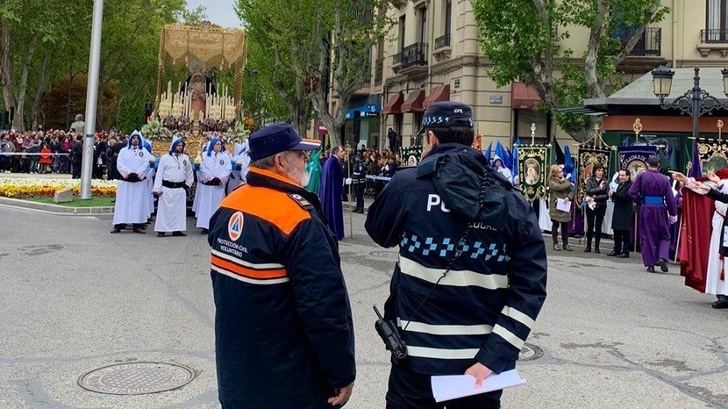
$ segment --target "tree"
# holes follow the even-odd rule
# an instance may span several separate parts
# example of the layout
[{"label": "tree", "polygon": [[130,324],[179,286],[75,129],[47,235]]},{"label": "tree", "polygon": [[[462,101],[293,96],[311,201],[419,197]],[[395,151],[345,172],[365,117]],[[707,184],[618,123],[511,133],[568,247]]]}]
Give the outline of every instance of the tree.
[{"label": "tree", "polygon": [[[492,65],[489,73],[500,87],[514,81],[520,81],[536,89],[546,109],[551,110],[560,126],[577,141],[586,141],[595,135],[594,127],[602,121],[597,117],[578,117],[571,114],[555,112],[555,108],[578,104],[585,98],[600,98],[607,94],[609,82],[618,72],[618,66],[631,52],[643,34],[647,25],[661,21],[669,10],[658,0],[514,0],[505,2],[498,0],[472,0],[473,8],[478,26],[483,50]],[[589,34],[582,45],[586,51],[577,57],[573,49],[563,47],[563,40],[571,38],[571,30],[578,27],[586,28]],[[625,26],[632,29],[622,31],[630,34],[623,42],[612,34]]]},{"label": "tree", "polygon": [[[239,0],[238,7],[242,20],[248,23],[248,31],[261,33],[261,41],[265,42],[276,58],[274,62],[289,81],[286,85],[296,92],[302,91],[323,123],[328,129],[334,145],[340,145],[347,106],[354,93],[370,80],[371,70],[370,57],[371,49],[383,38],[392,21],[384,12],[389,2],[382,0],[303,0],[294,2],[283,0]],[[334,108],[329,110],[329,92],[335,101]]]}]

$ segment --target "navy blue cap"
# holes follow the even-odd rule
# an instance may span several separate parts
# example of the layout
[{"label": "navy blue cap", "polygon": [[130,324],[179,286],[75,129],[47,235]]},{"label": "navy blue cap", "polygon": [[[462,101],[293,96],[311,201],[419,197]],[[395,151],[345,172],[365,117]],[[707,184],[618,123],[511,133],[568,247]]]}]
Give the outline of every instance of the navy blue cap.
[{"label": "navy blue cap", "polygon": [[320,141],[304,139],[302,139],[291,125],[282,123],[266,126],[253,133],[249,139],[250,159],[254,161],[289,150],[299,150],[308,151],[320,148]]},{"label": "navy blue cap", "polygon": [[433,103],[424,113],[421,125],[421,129],[418,135],[423,133],[426,128],[433,127],[449,128],[450,127],[473,127],[472,112],[470,106],[459,102],[447,101]]}]

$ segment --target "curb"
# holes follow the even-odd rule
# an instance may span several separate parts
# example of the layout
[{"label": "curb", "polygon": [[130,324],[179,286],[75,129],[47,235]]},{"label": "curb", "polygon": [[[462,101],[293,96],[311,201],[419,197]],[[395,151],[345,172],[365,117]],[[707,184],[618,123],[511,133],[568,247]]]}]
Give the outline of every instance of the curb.
[{"label": "curb", "polygon": [[42,211],[60,215],[99,215],[112,214],[114,210],[114,207],[71,207],[52,204],[39,203],[31,201],[4,197],[0,197],[0,204],[16,207]]}]

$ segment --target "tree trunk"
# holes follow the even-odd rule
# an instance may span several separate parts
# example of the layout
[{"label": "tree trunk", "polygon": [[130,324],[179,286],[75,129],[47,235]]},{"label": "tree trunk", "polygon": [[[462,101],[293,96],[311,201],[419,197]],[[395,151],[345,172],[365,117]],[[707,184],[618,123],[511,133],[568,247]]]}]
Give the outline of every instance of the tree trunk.
[{"label": "tree trunk", "polygon": [[32,129],[38,129],[39,126],[43,124],[42,111],[41,112],[42,101],[47,85],[46,73],[47,65],[50,53],[46,51],[43,56],[39,74],[35,97],[33,102],[31,115],[32,121]]},{"label": "tree trunk", "polygon": [[71,102],[73,82],[75,75],[71,64],[69,67],[69,74],[67,92],[67,99],[66,120],[65,129],[67,130],[70,128]]},{"label": "tree trunk", "polygon": [[37,35],[35,32],[28,47],[28,51],[23,66],[19,88],[19,92],[15,117],[13,121],[13,127],[20,132],[25,130],[24,112],[26,95],[27,95],[27,84],[30,67],[35,52],[37,40]]},{"label": "tree trunk", "polygon": [[1,48],[2,59],[0,67],[0,82],[2,85],[4,109],[10,112],[15,106],[15,99],[13,83],[14,83],[13,68],[10,44],[10,25],[6,20],[0,27]]}]

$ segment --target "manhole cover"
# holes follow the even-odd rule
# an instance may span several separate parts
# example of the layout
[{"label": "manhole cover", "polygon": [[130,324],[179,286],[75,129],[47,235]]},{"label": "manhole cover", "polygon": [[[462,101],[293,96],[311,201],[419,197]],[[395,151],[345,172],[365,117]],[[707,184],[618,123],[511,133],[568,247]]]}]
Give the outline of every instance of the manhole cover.
[{"label": "manhole cover", "polygon": [[539,347],[535,345],[529,343],[525,343],[519,355],[519,361],[529,361],[538,359],[543,356],[543,350]]},{"label": "manhole cover", "polygon": [[378,257],[381,259],[391,261],[397,261],[399,256],[399,255],[398,251],[372,251],[368,254],[372,256]]},{"label": "manhole cover", "polygon": [[195,376],[195,372],[190,368],[176,364],[152,362],[136,362],[111,365],[96,369],[86,373],[79,378],[78,383],[84,389],[95,392],[107,394],[122,395],[133,395],[157,393],[177,389],[191,382]]}]

